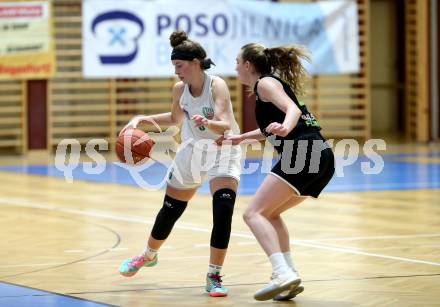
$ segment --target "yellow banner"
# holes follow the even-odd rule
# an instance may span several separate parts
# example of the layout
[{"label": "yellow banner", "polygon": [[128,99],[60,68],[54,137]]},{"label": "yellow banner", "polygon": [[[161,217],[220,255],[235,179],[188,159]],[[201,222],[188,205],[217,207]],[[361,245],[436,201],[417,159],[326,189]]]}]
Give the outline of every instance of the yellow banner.
[{"label": "yellow banner", "polygon": [[34,2],[0,2],[0,79],[43,79],[52,77],[55,72],[55,60],[54,43],[52,23],[52,9],[50,1],[36,1]]}]

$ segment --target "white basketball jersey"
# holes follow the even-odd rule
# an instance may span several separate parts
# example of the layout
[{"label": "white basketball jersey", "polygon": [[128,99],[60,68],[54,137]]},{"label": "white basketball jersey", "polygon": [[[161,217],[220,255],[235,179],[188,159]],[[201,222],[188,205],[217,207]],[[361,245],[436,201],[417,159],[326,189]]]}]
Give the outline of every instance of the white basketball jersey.
[{"label": "white basketball jersey", "polygon": [[[203,139],[210,139],[215,140],[221,137],[221,135],[215,133],[203,126],[199,127],[196,127],[194,121],[190,120],[194,115],[200,115],[211,120],[215,117],[215,105],[212,93],[212,84],[213,80],[217,76],[212,76],[205,73],[202,95],[194,98],[190,92],[188,84],[185,84],[183,92],[180,99],[180,106],[185,114],[185,118],[182,125],[181,136],[182,142],[191,139],[195,141]],[[232,108],[232,104],[230,103],[231,114],[230,123],[232,131],[228,134],[240,134],[239,127],[233,115]]]}]

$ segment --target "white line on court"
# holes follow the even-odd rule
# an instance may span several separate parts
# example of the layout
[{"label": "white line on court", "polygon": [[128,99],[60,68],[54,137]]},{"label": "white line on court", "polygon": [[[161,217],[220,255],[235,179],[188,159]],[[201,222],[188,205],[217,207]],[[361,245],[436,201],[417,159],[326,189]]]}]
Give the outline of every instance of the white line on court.
[{"label": "white line on court", "polygon": [[[153,220],[143,220],[138,218],[130,217],[118,216],[103,212],[84,210],[80,210],[71,208],[59,207],[54,205],[44,204],[38,204],[28,201],[20,199],[15,199],[7,198],[9,199],[0,198],[0,204],[21,207],[48,210],[75,214],[79,215],[95,217],[128,222],[146,224],[153,224]],[[366,256],[395,260],[412,263],[432,265],[435,266],[440,266],[440,262],[426,261],[408,258],[391,256],[381,254],[364,252],[359,250],[328,246],[324,244],[315,244],[306,240],[290,240],[291,244],[324,250]],[[175,228],[195,231],[200,232],[210,233],[212,229],[208,229],[199,227],[187,226],[183,224],[175,225]],[[245,238],[255,240],[254,236],[251,234],[232,232],[230,236]]]},{"label": "white line on court", "polygon": [[240,246],[249,245],[255,245],[258,243],[255,241],[251,242],[239,242],[236,244]]},{"label": "white line on court", "polygon": [[[58,262],[56,263],[39,263],[7,265],[0,265],[0,269],[4,268],[23,267],[49,266],[56,266],[65,264],[65,262]],[[209,254],[204,255],[190,256],[168,257],[161,257],[161,262],[165,261],[186,260],[202,259],[209,258]],[[110,260],[85,260],[80,263],[95,264],[107,264],[117,266],[121,263],[119,259],[114,259]],[[242,257],[261,256],[265,256],[265,253],[252,253],[232,254],[228,254],[228,258],[233,257]]]},{"label": "white line on court", "polygon": [[438,262],[427,261],[408,258],[392,256],[385,255],[381,254],[365,252],[358,250],[345,248],[328,246],[324,244],[319,244],[308,243],[305,241],[298,242],[292,241],[297,245],[304,246],[321,249],[333,251],[360,255],[365,256],[369,256],[381,258],[397,260],[406,262],[422,264],[426,264],[436,266],[440,266],[440,263]]},{"label": "white line on court", "polygon": [[197,248],[203,248],[210,247],[210,244],[204,243],[202,244],[194,244],[194,247]]},{"label": "white line on court", "polygon": [[382,240],[403,239],[425,238],[440,237],[440,233],[434,233],[432,234],[424,234],[402,235],[398,235],[376,236],[354,237],[329,238],[315,239],[310,240],[306,240],[307,242],[311,242],[336,241],[351,241],[372,240]]}]

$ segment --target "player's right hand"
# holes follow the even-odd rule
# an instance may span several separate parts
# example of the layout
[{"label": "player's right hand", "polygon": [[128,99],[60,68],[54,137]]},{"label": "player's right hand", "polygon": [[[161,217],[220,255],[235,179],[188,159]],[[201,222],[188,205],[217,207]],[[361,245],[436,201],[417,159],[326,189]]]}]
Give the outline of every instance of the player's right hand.
[{"label": "player's right hand", "polygon": [[137,127],[142,119],[143,116],[139,115],[138,115],[134,117],[124,126],[124,128],[120,131],[119,136],[123,134],[125,130],[129,129],[133,129],[137,128]]},{"label": "player's right hand", "polygon": [[226,144],[239,145],[243,140],[242,135],[230,135],[228,136],[223,136],[216,140],[215,143],[219,146],[220,146],[224,143]]}]

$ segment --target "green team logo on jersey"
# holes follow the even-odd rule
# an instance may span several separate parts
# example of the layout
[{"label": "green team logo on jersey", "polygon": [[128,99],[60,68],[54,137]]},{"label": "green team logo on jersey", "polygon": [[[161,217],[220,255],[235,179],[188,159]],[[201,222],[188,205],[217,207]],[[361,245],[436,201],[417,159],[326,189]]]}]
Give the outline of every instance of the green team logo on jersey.
[{"label": "green team logo on jersey", "polygon": [[[316,128],[320,128],[320,124],[319,123],[314,116],[314,115],[308,112],[305,114],[301,115],[301,117],[304,121],[307,126],[316,127]],[[305,103],[303,101],[299,100],[298,99],[298,103],[300,107],[306,106],[305,105]]]},{"label": "green team logo on jersey", "polygon": [[202,110],[203,114],[207,119],[212,120],[214,117],[214,110],[210,107],[203,107]]},{"label": "green team logo on jersey", "polygon": [[309,113],[310,114],[302,115],[301,116],[301,117],[305,122],[307,126],[310,126],[320,128],[320,124],[319,123],[315,118],[313,114]]},{"label": "green team logo on jersey", "polygon": [[[202,110],[203,116],[210,120],[212,120],[214,117],[214,112],[213,108],[209,107],[203,107]],[[206,130],[206,127],[200,125],[199,130],[204,131]]]}]

